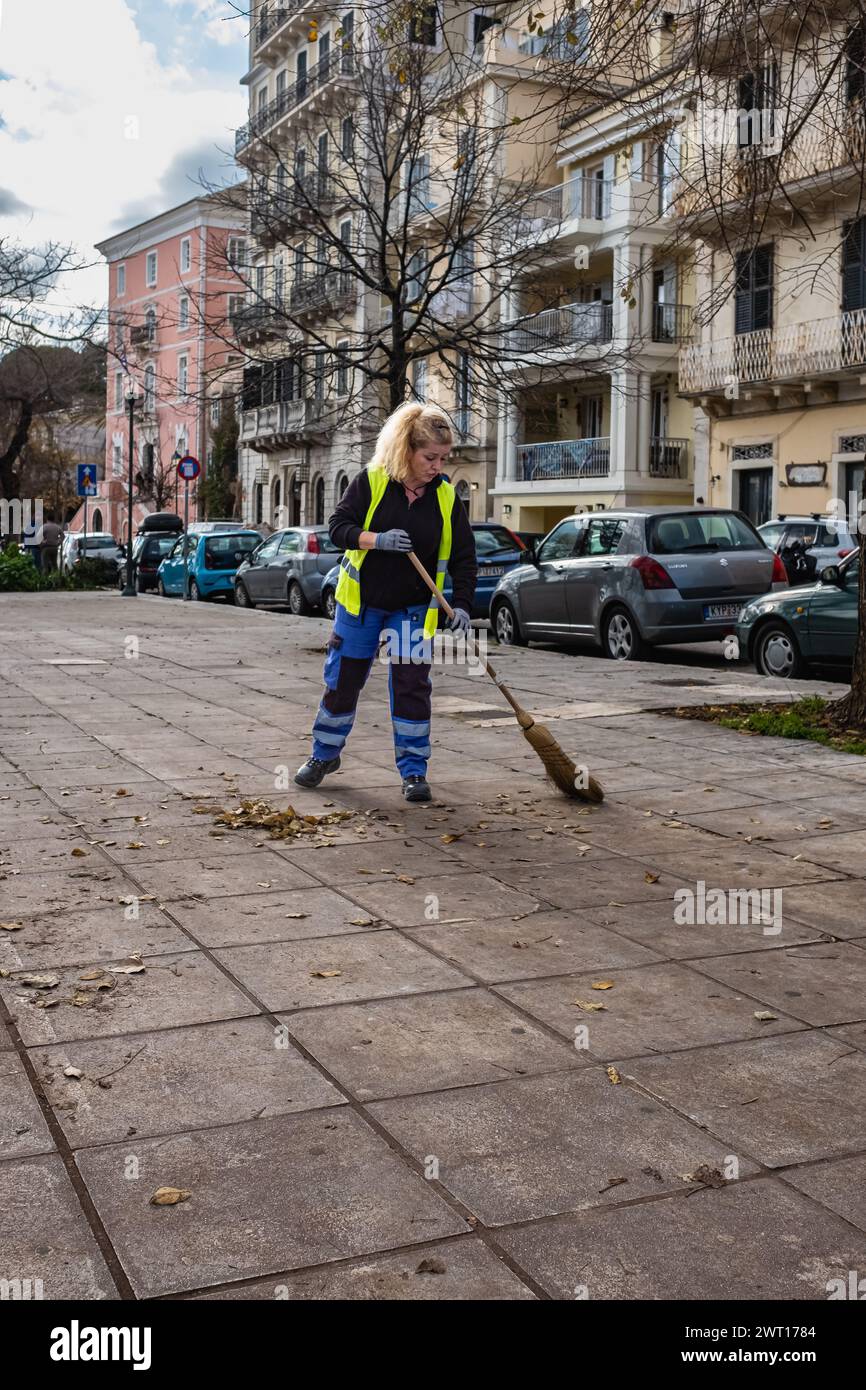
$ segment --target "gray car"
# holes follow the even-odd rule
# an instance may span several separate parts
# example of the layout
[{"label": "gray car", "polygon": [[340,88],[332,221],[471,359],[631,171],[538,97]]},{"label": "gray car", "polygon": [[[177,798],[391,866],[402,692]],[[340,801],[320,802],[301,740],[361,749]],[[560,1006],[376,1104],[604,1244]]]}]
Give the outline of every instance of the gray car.
[{"label": "gray car", "polygon": [[253,551],[237,570],[234,583],[236,605],[243,607],[273,604],[288,605],[292,613],[299,616],[308,614],[320,605],[323,579],[341,553],[333,543],[326,528],[320,527],[295,527],[277,531]]},{"label": "gray car", "polygon": [[788,585],[784,567],[743,514],[728,509],[646,507],[580,514],[563,519],[538,546],[533,562],[512,570],[499,582],[491,603],[491,622],[499,643],[524,643],[530,640],[594,640],[608,657],[621,660],[639,660],[652,645],[718,640],[733,631],[740,609],[752,598]]}]

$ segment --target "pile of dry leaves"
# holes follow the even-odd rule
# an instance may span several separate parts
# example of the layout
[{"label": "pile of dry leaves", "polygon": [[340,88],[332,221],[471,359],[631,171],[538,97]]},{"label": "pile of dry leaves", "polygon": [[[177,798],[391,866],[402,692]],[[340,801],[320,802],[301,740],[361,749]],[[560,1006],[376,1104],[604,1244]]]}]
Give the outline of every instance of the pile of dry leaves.
[{"label": "pile of dry leaves", "polygon": [[352,817],[354,813],[349,810],[336,811],[320,816],[310,814],[302,815],[289,805],[285,810],[277,810],[265,800],[241,800],[239,807],[232,810],[222,808],[215,818],[215,824],[234,829],[253,827],[267,830],[271,839],[289,839],[304,835],[314,834],[325,826],[336,824]]}]

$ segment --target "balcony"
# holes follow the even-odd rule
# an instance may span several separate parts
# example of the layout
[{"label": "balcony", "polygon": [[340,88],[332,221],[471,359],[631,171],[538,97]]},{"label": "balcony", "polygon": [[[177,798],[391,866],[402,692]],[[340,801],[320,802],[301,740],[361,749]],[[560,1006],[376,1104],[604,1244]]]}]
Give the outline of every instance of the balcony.
[{"label": "balcony", "polygon": [[652,323],[652,341],[660,343],[676,343],[681,344],[690,342],[694,335],[694,310],[692,306],[670,303],[654,303],[652,307],[653,316]]},{"label": "balcony", "polygon": [[325,313],[347,307],[356,299],[358,290],[357,282],[349,271],[333,270],[302,278],[292,286],[289,302],[291,312],[295,315]]},{"label": "balcony", "polygon": [[303,397],[293,400],[276,402],[247,409],[241,412],[240,440],[261,452],[270,452],[289,447],[298,440],[307,441],[326,435],[335,427],[335,407],[332,401],[310,397]]},{"label": "balcony", "polygon": [[130,328],[129,340],[131,348],[140,353],[146,354],[156,346],[158,334],[156,323],[136,325]]},{"label": "balcony", "polygon": [[594,302],[585,304],[575,303],[543,311],[517,321],[514,326],[506,326],[502,334],[502,351],[508,358],[544,355],[571,347],[611,343],[613,327],[613,305]]},{"label": "balcony", "polygon": [[650,440],[649,467],[649,476],[653,478],[685,481],[688,477],[689,441],[685,439],[655,437]]},{"label": "balcony", "polygon": [[288,337],[295,331],[286,318],[287,306],[283,296],[272,296],[260,298],[240,306],[232,313],[230,320],[231,327],[237,338],[241,341],[257,336],[273,336]]},{"label": "balcony", "polygon": [[259,19],[254,29],[253,46],[256,52],[281,29],[286,22],[304,8],[309,0],[281,0],[281,3],[271,6],[262,6]]},{"label": "balcony", "polygon": [[721,340],[711,340],[685,348],[679,356],[679,390],[681,394],[729,393],[732,381],[742,385],[782,382],[800,382],[820,376],[839,377],[850,371],[861,371],[866,363],[866,309],[858,309],[825,318],[756,331]]},{"label": "balcony", "polygon": [[333,207],[339,202],[337,185],[326,172],[316,170],[301,177],[295,177],[286,185],[271,192],[260,193],[251,201],[251,232],[261,242],[277,239],[279,234],[304,223],[308,217]]},{"label": "balcony", "polygon": [[351,77],[354,72],[354,52],[350,49],[342,50],[338,48],[330,51],[327,55],[293,83],[286,87],[254,114],[247,123],[236,131],[235,144],[235,155],[239,154],[255,140],[270,130],[288,114],[337,77]]},{"label": "balcony", "polygon": [[610,437],[598,437],[581,439],[517,445],[519,477],[524,482],[605,478],[610,476]]},{"label": "balcony", "polygon": [[548,228],[579,218],[602,221],[610,214],[614,181],[579,175],[539,192],[529,201],[523,214],[530,225],[523,234],[528,236],[541,227]]}]

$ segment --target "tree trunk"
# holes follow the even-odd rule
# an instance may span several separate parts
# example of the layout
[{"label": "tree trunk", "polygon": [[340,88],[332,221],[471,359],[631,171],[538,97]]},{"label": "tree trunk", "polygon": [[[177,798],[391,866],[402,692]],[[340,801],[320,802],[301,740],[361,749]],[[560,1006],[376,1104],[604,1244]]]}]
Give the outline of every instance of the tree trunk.
[{"label": "tree trunk", "polygon": [[0,494],[7,500],[12,500],[17,497],[18,485],[15,479],[15,465],[27,442],[33,418],[33,406],[30,400],[22,400],[18,420],[7,448],[0,456]]},{"label": "tree trunk", "polygon": [[828,712],[832,720],[841,727],[863,729],[866,725],[866,516],[862,512],[858,519],[859,545],[858,613],[858,633],[853,662],[850,692],[845,697],[830,704]]}]

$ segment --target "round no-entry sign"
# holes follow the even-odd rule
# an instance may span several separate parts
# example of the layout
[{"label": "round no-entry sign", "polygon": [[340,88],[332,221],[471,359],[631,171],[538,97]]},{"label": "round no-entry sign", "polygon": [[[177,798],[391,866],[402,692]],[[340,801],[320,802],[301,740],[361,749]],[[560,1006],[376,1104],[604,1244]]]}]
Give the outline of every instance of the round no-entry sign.
[{"label": "round no-entry sign", "polygon": [[187,455],[180,460],[177,466],[177,472],[179,477],[187,481],[193,480],[199,476],[201,470],[199,461],[193,456]]}]

